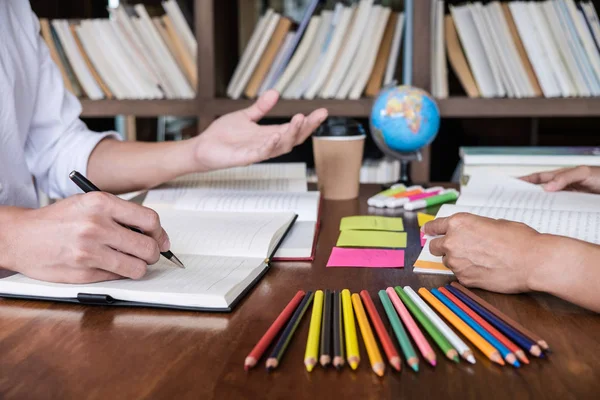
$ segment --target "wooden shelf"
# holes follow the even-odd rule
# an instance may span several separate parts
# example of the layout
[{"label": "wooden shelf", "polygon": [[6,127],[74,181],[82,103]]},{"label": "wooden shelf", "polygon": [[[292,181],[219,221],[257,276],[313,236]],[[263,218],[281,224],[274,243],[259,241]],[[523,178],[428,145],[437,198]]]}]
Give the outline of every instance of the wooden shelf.
[{"label": "wooden shelf", "polygon": [[[304,100],[287,100],[281,99],[272,111],[267,115],[270,117],[290,117],[297,113],[307,114],[319,108],[327,108],[330,116],[359,117],[369,117],[373,99],[347,100],[334,100],[326,99]],[[237,100],[221,98],[217,98],[209,101],[204,107],[205,112],[209,112],[216,116],[222,115],[227,113],[248,107],[253,103],[253,100],[242,99]]]},{"label": "wooden shelf", "polygon": [[199,103],[197,99],[187,100],[95,100],[83,99],[81,101],[83,109],[81,115],[85,117],[104,117],[120,115],[130,115],[143,117],[164,115],[181,116],[197,116],[199,112]]},{"label": "wooden shelf", "polygon": [[600,98],[539,98],[517,99],[490,99],[459,97],[452,97],[445,99],[438,99],[437,102],[440,108],[440,112],[443,117],[450,118],[464,117],[469,118],[481,118],[548,117],[589,117],[600,116]]}]

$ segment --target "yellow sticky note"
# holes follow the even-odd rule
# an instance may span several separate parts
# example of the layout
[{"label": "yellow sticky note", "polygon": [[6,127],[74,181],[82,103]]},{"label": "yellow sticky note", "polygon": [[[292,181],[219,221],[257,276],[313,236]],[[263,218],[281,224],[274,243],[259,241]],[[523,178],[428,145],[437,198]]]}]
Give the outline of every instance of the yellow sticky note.
[{"label": "yellow sticky note", "polygon": [[407,236],[406,232],[367,231],[363,230],[347,230],[341,232],[337,242],[337,247],[351,247],[382,248],[406,248],[407,242]]},{"label": "yellow sticky note", "polygon": [[341,231],[352,230],[362,230],[385,231],[404,231],[403,221],[402,218],[392,217],[387,217],[367,215],[362,215],[360,216],[355,216],[345,217],[341,219],[340,228]]},{"label": "yellow sticky note", "polygon": [[435,219],[435,216],[423,213],[418,213],[417,215],[418,223],[419,227],[421,227],[426,223]]}]

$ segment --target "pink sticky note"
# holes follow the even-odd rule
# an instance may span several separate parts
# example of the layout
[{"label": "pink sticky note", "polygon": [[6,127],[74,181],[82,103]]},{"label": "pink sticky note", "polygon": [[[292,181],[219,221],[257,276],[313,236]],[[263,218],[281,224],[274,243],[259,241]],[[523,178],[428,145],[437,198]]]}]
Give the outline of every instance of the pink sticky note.
[{"label": "pink sticky note", "polygon": [[420,237],[421,247],[425,246],[426,240],[424,232],[420,231]]},{"label": "pink sticky note", "polygon": [[353,248],[344,248],[334,247],[330,256],[327,267],[374,267],[378,268],[393,267],[404,267],[404,250],[373,249]]}]

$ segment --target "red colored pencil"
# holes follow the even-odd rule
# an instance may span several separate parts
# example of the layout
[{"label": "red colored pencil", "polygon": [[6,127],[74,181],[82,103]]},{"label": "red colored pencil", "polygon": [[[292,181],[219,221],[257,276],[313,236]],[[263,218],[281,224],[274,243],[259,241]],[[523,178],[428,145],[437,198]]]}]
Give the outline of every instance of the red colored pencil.
[{"label": "red colored pencil", "polygon": [[374,304],[369,294],[366,290],[362,290],[360,293],[363,303],[380,340],[383,348],[390,363],[399,372],[401,368],[401,360],[386,329],[380,316],[376,309]]},{"label": "red colored pencil", "polygon": [[477,313],[454,296],[450,291],[443,287],[439,287],[439,291],[445,295],[469,316],[478,323],[493,336],[517,356],[520,360],[526,364],[529,364],[529,361],[522,349],[491,325]]},{"label": "red colored pencil", "polygon": [[255,346],[246,358],[244,365],[244,369],[247,370],[255,366],[263,354],[267,349],[276,336],[290,318],[305,295],[304,291],[300,290],[296,294],[279,315]]}]

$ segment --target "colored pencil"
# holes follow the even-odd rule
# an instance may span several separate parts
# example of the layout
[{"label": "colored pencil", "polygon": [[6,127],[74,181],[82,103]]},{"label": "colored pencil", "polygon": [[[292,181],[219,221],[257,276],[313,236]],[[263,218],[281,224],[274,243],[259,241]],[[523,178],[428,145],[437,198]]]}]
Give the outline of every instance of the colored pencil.
[{"label": "colored pencil", "polygon": [[296,294],[278,316],[245,359],[244,368],[246,370],[253,368],[279,332],[290,318],[305,295],[304,291],[300,290]]},{"label": "colored pencil", "polygon": [[343,312],[341,294],[338,290],[333,293],[333,347],[334,349],[333,366],[339,370],[344,366],[345,360],[345,346],[343,326]]},{"label": "colored pencil", "polygon": [[[456,350],[460,356],[472,364],[475,364],[475,359],[471,350],[433,310],[426,304],[412,288],[405,286],[404,289],[407,294],[413,301],[445,337]],[[419,293],[428,290],[424,288],[420,288]],[[454,361],[458,362],[458,356]]]},{"label": "colored pencil", "polygon": [[331,343],[332,321],[332,307],[333,295],[328,288],[324,296],[324,306],[321,330],[320,357],[320,364],[324,367],[328,366],[331,362]]},{"label": "colored pencil", "polygon": [[323,310],[323,290],[317,290],[314,295],[312,312],[309,329],[305,354],[304,363],[308,372],[312,371],[318,360],[319,352],[320,334]]},{"label": "colored pencil", "polygon": [[355,293],[351,295],[353,306],[361,333],[372,369],[379,376],[383,376],[385,372],[385,364],[383,360],[373,333],[368,320],[359,294]]},{"label": "colored pencil", "polygon": [[520,367],[520,364],[514,354],[487,331],[476,322],[463,311],[456,304],[437,289],[433,289],[432,293],[442,301],[456,314],[487,341],[499,351],[501,355],[507,362],[515,367]]},{"label": "colored pencil", "polygon": [[[502,337],[506,339],[511,346],[507,346],[509,349],[514,348],[518,349],[519,355],[516,350],[515,353],[521,360],[521,356],[528,360],[523,351],[518,346],[528,350],[531,354],[537,357],[541,356],[542,352],[540,348],[537,344],[513,329],[477,303],[452,286],[446,286],[448,294],[445,293],[448,297],[453,296],[457,299],[456,304],[462,303],[470,312],[474,314],[483,321],[482,326],[491,333],[497,332]],[[516,344],[510,340],[515,340]],[[473,317],[477,322],[477,318]]]},{"label": "colored pencil", "polygon": [[448,285],[444,288],[439,288],[440,292],[444,294],[468,315],[472,318],[506,347],[517,356],[518,359],[527,364],[530,363],[523,350],[518,347],[518,346],[497,330],[478,314],[474,311],[479,311],[461,297],[465,295]]},{"label": "colored pencil", "polygon": [[419,360],[407,334],[394,308],[392,303],[385,290],[380,290],[378,294],[391,325],[409,366],[417,373],[419,369]]},{"label": "colored pencil", "polygon": [[350,293],[348,289],[344,289],[341,293],[344,319],[344,326],[346,349],[346,357],[349,364],[354,371],[357,368],[360,361],[360,357],[354,315]]},{"label": "colored pencil", "polygon": [[423,327],[445,355],[451,360],[455,362],[459,361],[458,353],[457,351],[444,336],[418,307],[400,286],[396,286],[395,289],[398,294],[406,306],[411,312]]},{"label": "colored pencil", "polygon": [[267,371],[270,371],[278,367],[285,352],[293,336],[312,300],[314,295],[312,291],[308,291],[295,311],[294,314],[287,325],[266,362]]},{"label": "colored pencil", "polygon": [[425,337],[404,305],[392,287],[389,287],[385,290],[389,298],[393,304],[416,344],[424,358],[432,365],[436,366],[436,355]]},{"label": "colored pencil", "polygon": [[428,291],[421,294],[429,304],[433,307],[447,320],[484,354],[492,361],[504,366],[505,364],[499,352],[461,319],[449,308],[433,294]]},{"label": "colored pencil", "polygon": [[363,304],[376,331],[382,346],[390,364],[395,370],[400,371],[401,367],[401,359],[388,333],[378,312],[377,311],[368,291],[364,290],[360,292],[360,294]]},{"label": "colored pencil", "polygon": [[524,327],[520,323],[509,317],[493,306],[463,286],[456,282],[452,282],[451,286],[456,288],[486,309],[515,330],[539,345],[543,350],[549,350],[549,346],[545,340],[538,335]]}]

